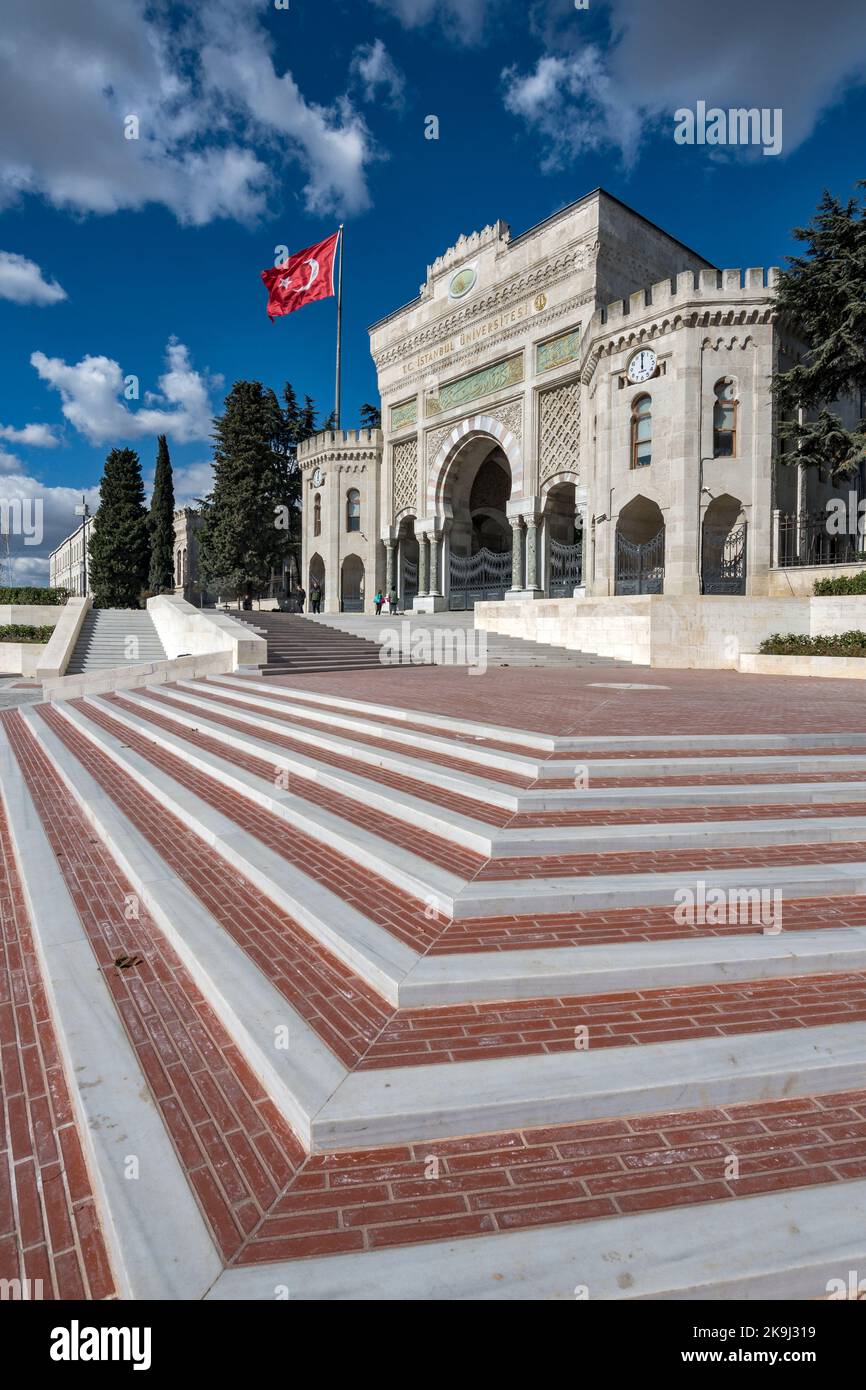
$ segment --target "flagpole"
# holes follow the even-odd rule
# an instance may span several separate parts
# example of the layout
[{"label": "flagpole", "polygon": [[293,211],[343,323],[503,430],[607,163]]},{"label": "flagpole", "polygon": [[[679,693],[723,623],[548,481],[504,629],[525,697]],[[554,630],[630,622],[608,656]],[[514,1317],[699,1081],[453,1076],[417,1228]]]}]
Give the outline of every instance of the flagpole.
[{"label": "flagpole", "polygon": [[339,228],[340,242],[338,278],[337,319],[336,361],[335,421],[337,430],[341,428],[341,347],[342,325],[342,291],[343,269],[343,248],[344,228],[342,223]]}]

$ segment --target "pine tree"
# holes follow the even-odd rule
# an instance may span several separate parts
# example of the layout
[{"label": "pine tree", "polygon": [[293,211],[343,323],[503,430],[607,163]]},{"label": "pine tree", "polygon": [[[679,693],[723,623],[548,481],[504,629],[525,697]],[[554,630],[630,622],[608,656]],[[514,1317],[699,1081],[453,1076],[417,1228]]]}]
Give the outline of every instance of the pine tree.
[{"label": "pine tree", "polygon": [[360,421],[363,428],[377,429],[381,428],[381,411],[379,407],[369,403],[365,403],[361,406],[360,415]]},{"label": "pine tree", "polygon": [[132,449],[113,449],[107,456],[100,486],[100,502],[89,546],[91,587],[96,608],[135,608],[140,606],[141,595],[147,584],[150,558],[150,545],[144,487],[138,454]]},{"label": "pine tree", "polygon": [[279,567],[287,549],[287,526],[279,524],[279,516],[290,509],[292,460],[287,441],[288,429],[285,415],[274,392],[257,381],[237,381],[226,398],[224,414],[215,421],[214,487],[205,504],[200,542],[200,560],[203,576],[224,593],[252,598],[267,591],[273,569]]},{"label": "pine tree", "polygon": [[174,503],[173,474],[166,436],[161,434],[158,439],[158,449],[149,520],[151,551],[149,578],[149,588],[153,594],[174,590]]},{"label": "pine tree", "polygon": [[[804,360],[773,379],[782,440],[795,440],[796,452],[785,454],[785,460],[809,467],[826,467],[837,480],[853,475],[866,457],[866,421],[861,420],[858,427],[848,430],[831,407],[843,397],[866,393],[866,204],[854,197],[843,204],[826,190],[809,227],[795,229],[792,236],[807,247],[807,255],[788,258],[788,268],[781,273],[777,300],[779,311],[809,346]],[[798,411],[810,412],[814,418],[798,421]]]}]

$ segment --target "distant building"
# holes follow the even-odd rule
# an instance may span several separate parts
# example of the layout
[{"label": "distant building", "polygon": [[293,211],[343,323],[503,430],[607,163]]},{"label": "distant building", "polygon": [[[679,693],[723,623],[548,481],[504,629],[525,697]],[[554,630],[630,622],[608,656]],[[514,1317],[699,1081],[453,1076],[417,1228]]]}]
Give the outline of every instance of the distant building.
[{"label": "distant building", "polygon": [[93,532],[95,517],[91,516],[58,546],[49,557],[49,587],[66,589],[71,596],[80,596],[87,592],[87,576],[89,569],[87,547]]},{"label": "distant building", "polygon": [[[174,511],[174,593],[197,605],[203,600],[199,573],[199,545],[198,536],[202,523],[202,515],[190,506]],[[89,591],[89,563],[87,550],[97,519],[95,515],[86,520],[86,530],[80,526],[53,551],[49,558],[49,583],[52,588],[66,588],[71,596],[80,596]],[[205,603],[214,601],[205,588],[204,593]]]}]

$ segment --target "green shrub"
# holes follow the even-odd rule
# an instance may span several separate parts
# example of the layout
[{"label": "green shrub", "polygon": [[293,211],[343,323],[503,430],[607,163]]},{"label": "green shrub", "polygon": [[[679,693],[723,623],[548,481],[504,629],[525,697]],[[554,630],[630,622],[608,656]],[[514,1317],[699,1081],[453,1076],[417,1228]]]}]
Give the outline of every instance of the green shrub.
[{"label": "green shrub", "polygon": [[801,634],[775,634],[761,642],[759,650],[760,654],[850,657],[866,657],[866,632],[858,630],[851,630],[841,634],[826,636],[811,637]]},{"label": "green shrub", "polygon": [[21,624],[10,624],[4,626],[0,625],[0,642],[47,644],[55,630],[52,625],[40,626]]},{"label": "green shrub", "polygon": [[10,588],[0,588],[0,605],[15,605],[52,606],[65,604],[69,595],[66,589],[54,589],[31,587],[14,587]]},{"label": "green shrub", "polygon": [[813,591],[816,596],[838,596],[866,594],[866,568],[853,575],[814,581]]}]

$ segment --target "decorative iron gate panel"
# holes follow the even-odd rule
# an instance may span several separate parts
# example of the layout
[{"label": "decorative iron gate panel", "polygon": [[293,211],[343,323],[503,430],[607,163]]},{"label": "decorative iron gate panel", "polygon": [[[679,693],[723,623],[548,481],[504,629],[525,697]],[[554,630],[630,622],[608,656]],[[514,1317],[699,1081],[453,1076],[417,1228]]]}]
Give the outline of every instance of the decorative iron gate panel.
[{"label": "decorative iron gate panel", "polygon": [[551,597],[572,596],[574,589],[582,583],[582,566],[583,548],[582,543],[568,545],[552,538],[549,543],[550,567],[549,592]]},{"label": "decorative iron gate panel", "polygon": [[746,590],[747,522],[730,529],[723,527],[704,527],[702,543],[702,593],[709,595],[744,595]]},{"label": "decorative iron gate panel", "polygon": [[417,594],[418,590],[418,563],[408,560],[404,560],[402,570],[402,604],[404,609],[408,610]]},{"label": "decorative iron gate panel", "polygon": [[664,578],[665,529],[663,526],[654,538],[642,544],[637,544],[630,541],[618,531],[616,536],[615,594],[622,595],[655,594],[663,592]]},{"label": "decorative iron gate panel", "polygon": [[510,550],[499,554],[483,548],[471,556],[450,555],[450,577],[449,608],[456,611],[473,608],[476,602],[501,600],[511,583],[512,557]]}]

